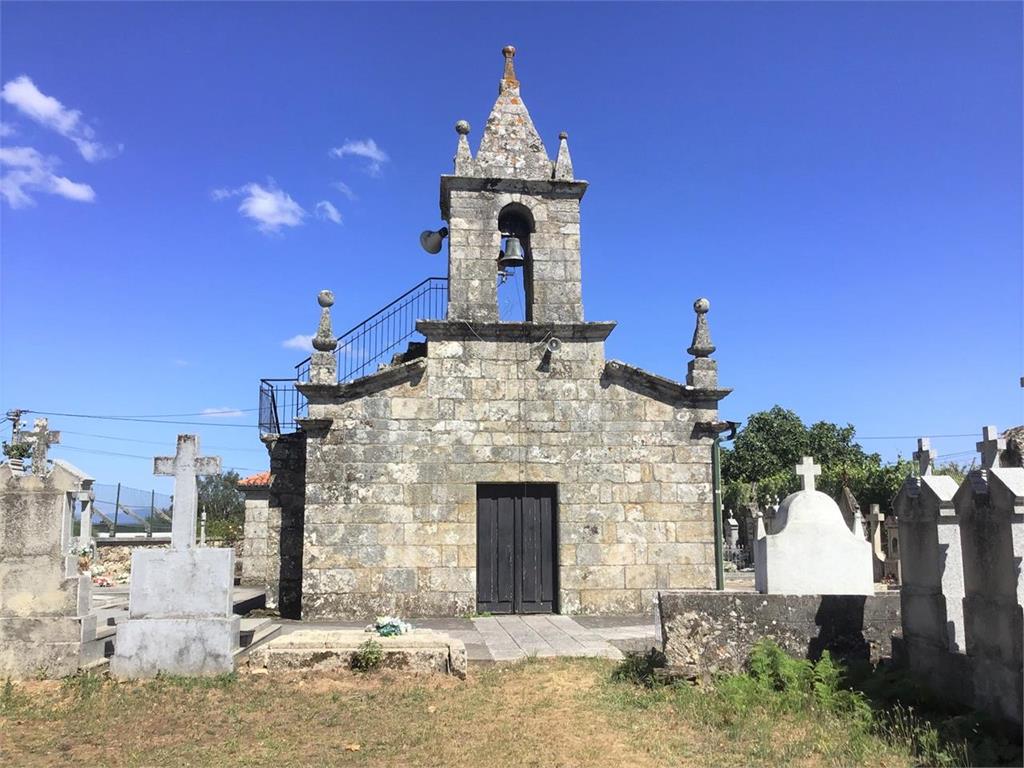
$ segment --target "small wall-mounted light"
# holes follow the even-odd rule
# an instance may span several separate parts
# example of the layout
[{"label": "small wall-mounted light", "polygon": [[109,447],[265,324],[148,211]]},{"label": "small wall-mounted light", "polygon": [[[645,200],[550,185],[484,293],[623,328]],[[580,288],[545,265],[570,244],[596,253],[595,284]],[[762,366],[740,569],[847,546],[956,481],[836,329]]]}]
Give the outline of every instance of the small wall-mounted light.
[{"label": "small wall-mounted light", "polygon": [[440,251],[443,240],[449,233],[448,227],[443,227],[437,231],[427,230],[423,231],[420,236],[420,242],[421,246],[427,253],[436,254]]}]

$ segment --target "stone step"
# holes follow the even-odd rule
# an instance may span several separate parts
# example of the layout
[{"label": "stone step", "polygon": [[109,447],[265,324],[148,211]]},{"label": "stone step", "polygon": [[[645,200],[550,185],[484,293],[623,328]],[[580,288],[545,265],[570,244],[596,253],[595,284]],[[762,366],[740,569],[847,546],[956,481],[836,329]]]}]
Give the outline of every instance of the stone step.
[{"label": "stone step", "polygon": [[268,617],[261,617],[257,618],[242,618],[240,624],[239,651],[247,649],[279,632],[281,626]]},{"label": "stone step", "polygon": [[467,663],[465,644],[443,633],[426,630],[413,630],[408,634],[391,637],[382,637],[360,630],[298,630],[275,638],[253,650],[249,657],[250,667],[275,671],[349,669],[354,655],[367,640],[375,640],[381,646],[383,667],[418,673],[422,672],[449,674],[465,679]]}]

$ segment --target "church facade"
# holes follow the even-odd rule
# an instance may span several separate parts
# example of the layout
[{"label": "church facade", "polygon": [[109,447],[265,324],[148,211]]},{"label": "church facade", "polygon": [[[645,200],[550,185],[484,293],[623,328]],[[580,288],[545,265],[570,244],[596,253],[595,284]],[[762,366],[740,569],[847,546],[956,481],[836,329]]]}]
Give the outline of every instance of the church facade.
[{"label": "church facade", "polygon": [[[266,436],[272,468],[246,526],[246,575],[307,619],[399,615],[404,617],[500,613],[646,613],[658,589],[714,586],[711,449],[721,400],[730,391],[719,387],[703,299],[695,303],[696,322],[685,384],[605,357],[605,340],[616,324],[583,319],[580,207],[588,182],[575,179],[565,133],[551,161],[520,96],[511,47],[507,47],[499,92],[475,156],[470,149],[468,124],[460,120],[454,174],[441,176],[441,216],[447,223],[448,283],[446,319],[418,321],[416,328],[425,340],[371,374],[339,384],[330,315],[333,297],[321,293],[322,316],[308,379],[295,385],[309,403],[296,434]],[[499,255],[521,269],[525,320],[502,322],[498,307]]]}]

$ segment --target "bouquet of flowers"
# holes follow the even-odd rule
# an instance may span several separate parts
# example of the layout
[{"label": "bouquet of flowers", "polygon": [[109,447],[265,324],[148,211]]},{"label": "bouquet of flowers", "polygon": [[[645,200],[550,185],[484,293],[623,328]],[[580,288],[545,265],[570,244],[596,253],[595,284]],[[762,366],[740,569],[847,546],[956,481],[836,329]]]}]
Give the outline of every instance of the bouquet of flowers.
[{"label": "bouquet of flowers", "polygon": [[376,632],[379,636],[388,637],[400,635],[408,633],[413,628],[410,624],[396,617],[378,617],[374,624],[368,626],[366,631],[371,632]]}]

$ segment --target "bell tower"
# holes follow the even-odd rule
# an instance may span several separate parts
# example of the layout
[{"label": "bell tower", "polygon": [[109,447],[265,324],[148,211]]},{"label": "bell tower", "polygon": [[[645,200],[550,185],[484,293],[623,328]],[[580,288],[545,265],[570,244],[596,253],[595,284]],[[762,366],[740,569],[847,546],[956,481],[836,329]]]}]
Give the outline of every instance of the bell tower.
[{"label": "bell tower", "polygon": [[537,323],[582,323],[580,240],[580,204],[588,182],[575,180],[565,132],[560,134],[557,158],[551,161],[520,94],[520,85],[514,69],[515,47],[504,47],[504,67],[496,101],[487,120],[476,157],[472,155],[468,139],[471,127],[464,119],[455,124],[458,137],[454,174],[441,176],[440,212],[449,229],[449,320],[499,322],[497,287],[501,257],[514,264],[521,248],[525,301],[525,321]]}]

